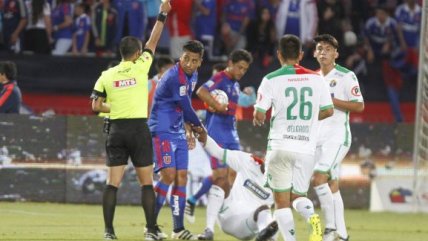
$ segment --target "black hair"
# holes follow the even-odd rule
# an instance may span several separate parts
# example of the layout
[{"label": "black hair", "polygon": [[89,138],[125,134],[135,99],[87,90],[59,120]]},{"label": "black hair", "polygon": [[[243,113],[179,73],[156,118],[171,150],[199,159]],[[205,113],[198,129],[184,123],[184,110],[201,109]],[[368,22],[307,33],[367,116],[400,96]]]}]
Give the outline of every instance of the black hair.
[{"label": "black hair", "polygon": [[299,58],[300,53],[302,49],[302,45],[299,38],[296,36],[291,34],[287,34],[280,38],[279,43],[279,47],[278,49],[284,60],[294,60]]},{"label": "black hair", "polygon": [[240,49],[232,51],[230,55],[229,56],[229,60],[233,61],[232,62],[232,63],[236,63],[240,61],[244,61],[250,64],[252,63],[253,59],[251,54],[247,51],[243,49]]},{"label": "black hair", "polygon": [[340,48],[339,47],[339,44],[336,38],[329,34],[322,34],[320,35],[319,35],[314,38],[314,41],[317,45],[320,42],[325,42],[329,44],[335,48],[336,49]]},{"label": "black hair", "polygon": [[225,70],[227,67],[227,63],[222,62],[214,64],[212,68],[214,68],[212,69],[218,72]]},{"label": "black hair", "polygon": [[127,60],[128,59],[137,52],[142,50],[142,44],[140,40],[135,37],[131,36],[127,36],[123,38],[122,37],[119,48],[120,49],[120,53],[123,59]]},{"label": "black hair", "polygon": [[183,52],[187,52],[198,53],[202,59],[204,52],[204,46],[200,41],[196,40],[191,40],[187,42],[183,45]]},{"label": "black hair", "polygon": [[160,56],[156,61],[156,69],[158,72],[164,67],[168,65],[172,65],[174,64],[174,60],[171,57],[167,56]]},{"label": "black hair", "polygon": [[17,68],[15,63],[11,61],[1,61],[0,64],[0,74],[5,74],[8,80],[16,80],[17,74]]}]

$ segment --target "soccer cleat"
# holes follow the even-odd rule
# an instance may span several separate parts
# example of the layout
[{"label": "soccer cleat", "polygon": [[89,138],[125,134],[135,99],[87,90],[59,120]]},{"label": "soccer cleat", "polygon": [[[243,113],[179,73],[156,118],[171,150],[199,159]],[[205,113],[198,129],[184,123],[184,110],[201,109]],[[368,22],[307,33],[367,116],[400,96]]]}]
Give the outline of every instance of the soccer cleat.
[{"label": "soccer cleat", "polygon": [[336,233],[336,230],[335,229],[325,228],[322,241],[336,241],[338,237]]},{"label": "soccer cleat", "polygon": [[311,228],[311,232],[309,236],[309,241],[322,241],[322,231],[320,219],[319,215],[314,213],[314,214],[311,215],[308,222],[309,223]]},{"label": "soccer cleat", "polygon": [[171,238],[174,240],[197,240],[196,236],[189,231],[185,229],[177,233],[173,232],[172,233]]},{"label": "soccer cleat", "polygon": [[198,235],[198,240],[213,240],[214,236],[213,230],[212,232],[209,228],[206,228],[204,231],[204,233]]},{"label": "soccer cleat", "polygon": [[157,235],[155,233],[149,232],[148,231],[144,233],[144,240],[162,240],[162,238],[161,238]]},{"label": "soccer cleat", "polygon": [[[161,240],[169,238],[167,234],[162,232],[159,225],[156,224],[155,227],[155,232],[157,232],[153,235],[155,235],[159,238],[157,239],[152,239],[155,240]],[[148,231],[147,227],[145,227],[144,232],[145,235]],[[147,239],[145,240],[149,240],[151,239]]]},{"label": "soccer cleat", "polygon": [[343,241],[349,241],[350,237],[349,235],[347,238],[343,238],[339,236],[338,239],[338,240]]},{"label": "soccer cleat", "polygon": [[187,200],[186,203],[184,213],[186,220],[190,223],[194,223],[195,221],[195,213],[194,215],[195,209],[195,204],[192,203]]},{"label": "soccer cleat", "polygon": [[255,240],[258,241],[266,241],[273,240],[272,237],[276,234],[278,230],[278,226],[277,221],[273,221],[265,228],[258,233]]},{"label": "soccer cleat", "polygon": [[117,236],[113,233],[109,232],[105,232],[104,235],[104,240],[117,240]]}]

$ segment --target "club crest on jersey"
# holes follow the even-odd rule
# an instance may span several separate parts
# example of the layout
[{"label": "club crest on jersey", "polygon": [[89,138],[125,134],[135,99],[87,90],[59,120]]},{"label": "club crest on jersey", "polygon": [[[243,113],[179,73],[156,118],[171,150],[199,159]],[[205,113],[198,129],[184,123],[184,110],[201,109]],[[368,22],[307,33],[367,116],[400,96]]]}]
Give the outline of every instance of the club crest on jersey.
[{"label": "club crest on jersey", "polygon": [[171,156],[163,156],[163,160],[164,164],[168,165],[171,164]]},{"label": "club crest on jersey", "polygon": [[179,95],[182,96],[186,95],[187,93],[187,89],[185,85],[181,86],[180,85],[179,91]]},{"label": "club crest on jersey", "polygon": [[361,96],[361,94],[359,86],[354,86],[351,90],[351,94],[355,96]]},{"label": "club crest on jersey", "polygon": [[335,87],[337,83],[336,80],[331,80],[329,86],[331,87]]},{"label": "club crest on jersey", "polygon": [[137,84],[135,78],[131,78],[133,79],[129,79],[113,81],[113,87],[116,88],[124,88],[134,86]]}]

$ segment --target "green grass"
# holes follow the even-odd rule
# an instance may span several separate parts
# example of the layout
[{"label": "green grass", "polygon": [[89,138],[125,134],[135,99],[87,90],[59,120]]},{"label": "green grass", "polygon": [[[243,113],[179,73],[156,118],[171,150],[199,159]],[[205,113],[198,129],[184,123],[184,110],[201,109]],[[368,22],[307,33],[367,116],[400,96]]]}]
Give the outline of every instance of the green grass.
[{"label": "green grass", "polygon": [[[40,203],[18,203],[0,202],[0,240],[102,240],[103,228],[101,205],[83,205]],[[349,232],[353,241],[423,241],[428,240],[428,214],[371,213],[367,211],[355,210],[346,210],[346,216]],[[143,240],[144,215],[142,209],[137,206],[118,206],[116,210],[115,227],[116,233],[120,240]],[[205,209],[199,207],[196,211],[196,223],[192,225],[186,222],[186,228],[195,233],[199,233],[203,231],[205,224]],[[163,230],[169,235],[171,231],[171,224],[170,209],[166,207],[162,210],[159,220],[159,224],[164,226]],[[295,214],[297,233],[298,240],[307,240],[307,228],[302,219]],[[218,228],[215,234],[215,240],[222,241],[235,239],[222,233]]]}]

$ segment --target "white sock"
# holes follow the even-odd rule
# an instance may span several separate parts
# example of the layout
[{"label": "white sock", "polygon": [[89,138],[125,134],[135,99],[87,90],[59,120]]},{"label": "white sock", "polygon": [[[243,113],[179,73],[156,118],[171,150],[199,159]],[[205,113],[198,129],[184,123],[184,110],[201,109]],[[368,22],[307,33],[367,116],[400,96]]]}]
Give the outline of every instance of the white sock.
[{"label": "white sock", "polygon": [[296,199],[295,199],[292,204],[293,207],[307,222],[313,213],[314,215],[314,207],[312,201],[310,200],[306,197],[300,197]]},{"label": "white sock", "polygon": [[335,213],[333,199],[333,195],[329,186],[328,183],[326,183],[315,187],[314,188],[319,199],[321,205],[320,205],[324,216],[325,222],[325,227],[331,229],[336,229],[335,220]]},{"label": "white sock", "polygon": [[345,222],[344,211],[344,204],[339,190],[338,192],[334,193],[333,194],[334,207],[335,219],[336,224],[337,232],[341,238],[346,238],[349,236],[348,235]]},{"label": "white sock", "polygon": [[284,239],[284,240],[289,241],[296,241],[295,232],[295,226],[292,212],[290,208],[284,208],[276,210],[275,209],[274,215],[276,220],[277,220],[279,228]]},{"label": "white sock", "polygon": [[212,186],[209,191],[208,196],[207,208],[206,215],[207,215],[206,220],[206,228],[207,228],[214,232],[214,228],[218,213],[220,210],[223,203],[225,194],[224,190],[220,187],[216,185],[212,185]]},{"label": "white sock", "polygon": [[258,213],[257,222],[257,226],[259,231],[260,231],[268,226],[273,220],[272,216],[271,211],[269,208]]}]

